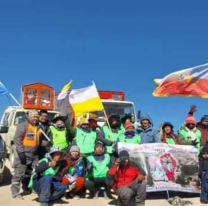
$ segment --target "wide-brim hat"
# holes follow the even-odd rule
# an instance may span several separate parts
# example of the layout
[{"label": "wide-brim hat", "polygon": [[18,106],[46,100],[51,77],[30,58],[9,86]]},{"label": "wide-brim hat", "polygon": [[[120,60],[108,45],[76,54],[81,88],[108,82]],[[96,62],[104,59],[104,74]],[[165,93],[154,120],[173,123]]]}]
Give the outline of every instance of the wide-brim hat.
[{"label": "wide-brim hat", "polygon": [[89,118],[87,119],[89,120],[93,120],[97,121],[98,119],[96,114],[90,114]]},{"label": "wide-brim hat", "polygon": [[60,152],[62,155],[63,152],[60,147],[56,146],[54,146],[50,148],[49,154],[51,155],[56,152]]},{"label": "wide-brim hat", "polygon": [[52,122],[55,123],[59,120],[60,120],[64,121],[64,117],[60,114],[56,114],[53,119]]}]

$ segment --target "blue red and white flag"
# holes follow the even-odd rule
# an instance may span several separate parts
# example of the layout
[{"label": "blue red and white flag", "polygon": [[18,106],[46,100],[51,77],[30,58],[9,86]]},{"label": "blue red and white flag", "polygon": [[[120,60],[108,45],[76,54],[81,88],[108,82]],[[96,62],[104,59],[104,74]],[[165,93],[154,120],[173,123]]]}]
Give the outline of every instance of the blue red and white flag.
[{"label": "blue red and white flag", "polygon": [[172,73],[168,75],[162,79],[156,79],[154,80],[157,86],[155,90],[153,92],[153,96],[159,97],[172,96],[185,96],[190,97],[194,96],[199,97],[208,98],[208,64],[204,64],[202,65],[182,70]]}]

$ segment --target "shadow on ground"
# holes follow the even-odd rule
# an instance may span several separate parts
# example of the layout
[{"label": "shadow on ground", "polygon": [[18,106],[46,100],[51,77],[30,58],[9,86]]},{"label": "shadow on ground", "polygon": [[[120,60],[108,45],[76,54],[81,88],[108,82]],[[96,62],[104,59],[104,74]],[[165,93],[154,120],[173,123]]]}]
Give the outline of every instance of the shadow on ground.
[{"label": "shadow on ground", "polygon": [[168,198],[172,198],[176,196],[179,196],[181,198],[193,198],[200,197],[200,194],[194,193],[177,192],[172,191],[166,192],[168,191],[163,192],[165,191],[161,192],[161,191],[159,192],[151,192],[147,193],[147,200],[160,199],[165,199],[167,200]]},{"label": "shadow on ground", "polygon": [[58,199],[60,200],[53,201],[49,203],[49,206],[53,206],[55,204],[69,204],[71,202],[67,201],[66,201],[62,199]]}]

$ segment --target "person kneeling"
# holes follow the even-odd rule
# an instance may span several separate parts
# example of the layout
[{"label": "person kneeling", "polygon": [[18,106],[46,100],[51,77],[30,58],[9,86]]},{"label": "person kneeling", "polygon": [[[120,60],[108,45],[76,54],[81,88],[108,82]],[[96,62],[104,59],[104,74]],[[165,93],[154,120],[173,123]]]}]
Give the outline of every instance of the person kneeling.
[{"label": "person kneeling", "polygon": [[90,192],[90,196],[95,198],[99,198],[98,197],[101,187],[103,187],[105,188],[104,195],[105,198],[111,198],[110,191],[110,185],[107,180],[106,177],[107,177],[107,173],[109,169],[110,162],[110,158],[109,154],[105,153],[105,148],[102,142],[98,141],[96,144],[94,153],[91,155],[87,157],[87,171],[85,185],[84,183],[86,190],[87,188]]},{"label": "person kneeling", "polygon": [[35,171],[32,176],[30,182],[29,187],[32,187],[39,196],[39,201],[40,199],[41,206],[48,206],[48,202],[54,200],[61,198],[64,194],[67,188],[68,187],[60,182],[62,178],[57,175],[60,167],[59,163],[61,158],[62,152],[60,148],[58,147],[52,147],[49,153],[41,160],[39,162],[35,168]]},{"label": "person kneeling", "polygon": [[66,198],[78,198],[78,199],[84,184],[84,161],[82,157],[80,157],[80,150],[78,146],[74,145],[70,148],[69,154],[65,156],[61,162],[61,175],[63,176],[62,181],[62,183],[69,186],[69,190],[66,194]]},{"label": "person kneeling", "polygon": [[125,206],[129,205],[130,202],[133,197],[135,197],[135,200],[136,206],[143,206],[145,205],[146,193],[146,186],[145,175],[142,174],[139,170],[136,164],[130,161],[129,158],[129,154],[128,152],[124,150],[119,153],[119,158],[115,161],[115,165],[113,165],[110,169],[108,173],[108,179],[112,181],[113,183],[113,188],[116,193],[118,197],[119,206]]}]

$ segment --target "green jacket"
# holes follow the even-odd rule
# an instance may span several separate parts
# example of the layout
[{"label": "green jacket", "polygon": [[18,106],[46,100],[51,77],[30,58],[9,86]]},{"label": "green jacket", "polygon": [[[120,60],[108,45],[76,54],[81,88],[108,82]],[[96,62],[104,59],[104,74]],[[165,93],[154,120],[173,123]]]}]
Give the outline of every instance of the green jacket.
[{"label": "green jacket", "polygon": [[118,142],[122,142],[136,144],[140,144],[141,142],[141,137],[139,135],[135,134],[136,135],[131,138],[128,138],[124,135],[126,134],[121,134],[118,138]]},{"label": "green jacket", "polygon": [[[54,167],[56,168],[50,167],[45,170],[40,174],[42,177],[47,175],[51,175],[54,176],[58,173],[60,166],[58,165],[59,166]],[[35,172],[34,172],[31,177],[30,180],[28,187],[31,188],[32,188],[33,184],[33,180],[35,176],[37,176],[39,175]],[[42,159],[38,162],[37,167],[40,163],[44,162],[48,164],[49,163],[49,159],[48,158],[44,158]]]},{"label": "green jacket", "polygon": [[175,144],[175,142],[172,137],[168,137],[168,135],[166,139],[167,144],[171,144],[169,145]]},{"label": "green jacket", "polygon": [[95,144],[97,136],[96,132],[92,131],[88,132],[84,132],[81,128],[77,127],[76,130],[76,136],[73,141],[74,141],[74,142],[80,149],[80,153],[83,154],[88,154],[93,152],[95,147]]},{"label": "green jacket", "polygon": [[[108,126],[106,125],[103,126],[103,131],[105,136],[105,140],[106,139],[112,142],[113,142],[117,141],[118,137],[122,134],[123,134],[123,130],[119,128],[120,129],[118,129],[114,132],[111,133]],[[107,152],[107,153],[111,154],[115,151],[114,150],[113,146],[106,146]]]},{"label": "green jacket", "polygon": [[[179,144],[186,145],[192,145],[191,137],[188,136],[189,131],[188,130],[186,127],[181,127],[183,128],[180,128],[178,132],[179,138]],[[196,146],[198,150],[198,154],[200,151],[200,146],[201,136],[201,132],[197,129],[196,128],[194,132],[196,139]]]},{"label": "green jacket", "polygon": [[53,146],[58,146],[62,149],[64,149],[68,147],[69,146],[68,137],[67,139],[66,129],[62,130],[61,131],[55,128],[55,126],[50,126],[50,130],[52,135],[52,140]]},{"label": "green jacket", "polygon": [[104,160],[102,161],[97,161],[93,155],[88,156],[87,159],[91,164],[92,162],[93,168],[92,173],[86,175],[86,179],[91,178],[89,177],[98,178],[103,178],[107,177],[107,173],[109,169],[110,161],[110,155],[108,154],[104,154]]}]

